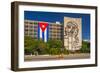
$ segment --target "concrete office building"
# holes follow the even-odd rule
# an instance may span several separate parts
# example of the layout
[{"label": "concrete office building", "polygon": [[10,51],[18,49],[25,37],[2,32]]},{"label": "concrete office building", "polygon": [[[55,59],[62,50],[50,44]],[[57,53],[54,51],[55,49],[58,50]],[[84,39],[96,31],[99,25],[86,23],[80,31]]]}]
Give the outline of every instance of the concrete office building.
[{"label": "concrete office building", "polygon": [[[38,39],[38,23],[42,21],[40,21],[26,20],[24,21],[25,25],[24,28],[24,32],[25,36],[30,36],[35,39]],[[53,23],[47,22],[49,27],[49,39],[59,39],[59,40],[63,39],[63,33],[62,35],[63,31],[63,27],[60,23],[56,22],[58,23]]]}]

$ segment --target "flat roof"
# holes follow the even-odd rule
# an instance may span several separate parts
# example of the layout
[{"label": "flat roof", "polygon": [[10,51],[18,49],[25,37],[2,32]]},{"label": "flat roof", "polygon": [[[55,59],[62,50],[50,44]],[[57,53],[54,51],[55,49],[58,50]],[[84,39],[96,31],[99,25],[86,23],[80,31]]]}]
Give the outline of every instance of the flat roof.
[{"label": "flat roof", "polygon": [[[49,22],[41,21],[29,20],[23,20],[26,22],[42,22],[52,24],[58,24],[55,22],[56,23]],[[63,25],[61,23],[57,25]],[[58,21],[57,20],[57,22],[58,22]]]}]

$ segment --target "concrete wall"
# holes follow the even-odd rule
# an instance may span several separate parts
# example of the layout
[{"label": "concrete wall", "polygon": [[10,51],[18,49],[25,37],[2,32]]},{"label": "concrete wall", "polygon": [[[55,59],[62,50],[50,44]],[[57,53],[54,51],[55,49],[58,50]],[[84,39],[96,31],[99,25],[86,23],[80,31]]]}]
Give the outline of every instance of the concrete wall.
[{"label": "concrete wall", "polygon": [[69,50],[73,51],[78,50],[81,48],[82,44],[82,30],[81,26],[82,22],[81,23],[81,18],[74,18],[68,17],[64,17],[64,47]]}]

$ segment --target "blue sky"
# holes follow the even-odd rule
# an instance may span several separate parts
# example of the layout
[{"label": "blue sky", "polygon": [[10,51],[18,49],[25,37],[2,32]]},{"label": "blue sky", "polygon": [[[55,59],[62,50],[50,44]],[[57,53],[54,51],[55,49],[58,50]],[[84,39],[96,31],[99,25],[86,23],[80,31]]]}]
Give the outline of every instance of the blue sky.
[{"label": "blue sky", "polygon": [[76,18],[82,18],[82,39],[85,40],[90,40],[90,14],[86,14],[72,13],[63,13],[59,12],[61,13],[57,12],[48,12],[34,11],[24,11],[24,19],[30,20],[43,21],[50,22],[54,22],[59,21],[61,23],[65,22],[64,21],[64,16]]}]

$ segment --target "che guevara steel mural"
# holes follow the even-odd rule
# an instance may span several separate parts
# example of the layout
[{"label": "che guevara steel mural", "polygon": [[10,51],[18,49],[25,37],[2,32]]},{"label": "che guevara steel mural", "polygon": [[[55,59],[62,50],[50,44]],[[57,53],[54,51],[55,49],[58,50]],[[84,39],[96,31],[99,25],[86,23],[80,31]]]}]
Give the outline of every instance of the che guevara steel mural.
[{"label": "che guevara steel mural", "polygon": [[[80,29],[81,24],[79,23],[81,23],[80,19],[74,18],[65,18],[64,23],[65,21],[64,26],[64,44],[65,48],[72,51],[79,50],[81,47],[81,27]],[[66,21],[66,19],[67,19],[67,20]],[[76,21],[75,22],[75,20],[76,20]]]}]

